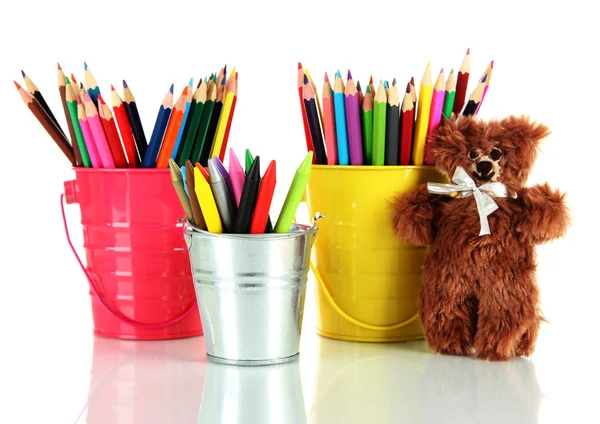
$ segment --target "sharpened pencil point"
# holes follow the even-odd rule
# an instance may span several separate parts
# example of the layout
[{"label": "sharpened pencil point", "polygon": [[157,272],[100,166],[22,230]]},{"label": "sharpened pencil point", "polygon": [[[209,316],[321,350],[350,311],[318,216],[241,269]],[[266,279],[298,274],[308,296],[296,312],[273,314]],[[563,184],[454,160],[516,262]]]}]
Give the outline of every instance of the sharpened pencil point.
[{"label": "sharpened pencil point", "polygon": [[68,85],[70,85],[70,82],[69,77],[65,76],[65,83]]},{"label": "sharpened pencil point", "polygon": [[361,89],[362,89],[359,81],[357,81],[356,87],[357,91],[361,91]]},{"label": "sharpened pencil point", "polygon": [[412,76],[410,82],[410,84],[414,85],[414,76]]},{"label": "sharpened pencil point", "polygon": [[171,84],[170,88],[169,90],[172,95],[174,92],[174,84]]},{"label": "sharpened pencil point", "polygon": [[484,83],[486,82],[488,75],[489,74],[485,74],[482,79],[481,82]]},{"label": "sharpened pencil point", "polygon": [[369,84],[373,84],[373,76],[371,75],[370,77]]},{"label": "sharpened pencil point", "polygon": [[86,62],[84,60],[84,70],[88,70],[88,66]]},{"label": "sharpened pencil point", "polygon": [[226,83],[226,74],[224,73],[221,83],[223,85],[227,84]]},{"label": "sharpened pencil point", "polygon": [[450,74],[453,74],[454,72],[453,67],[450,72]]},{"label": "sharpened pencil point", "polygon": [[442,68],[441,67],[440,73],[444,73],[444,69]]},{"label": "sharpened pencil point", "polygon": [[26,75],[22,69],[21,72],[22,76],[24,79]]},{"label": "sharpened pencil point", "polygon": [[13,81],[15,85],[17,88],[18,89],[22,88],[21,87],[16,81]]},{"label": "sharpened pencil point", "polygon": [[348,70],[347,77],[348,80],[352,80],[352,75],[350,70]]},{"label": "sharpened pencil point", "polygon": [[494,64],[494,60],[492,60],[490,64],[490,67],[493,68]]},{"label": "sharpened pencil point", "polygon": [[116,91],[113,85],[111,85],[111,91]]},{"label": "sharpened pencil point", "polygon": [[466,54],[469,55],[470,53],[470,48],[468,48]]},{"label": "sharpened pencil point", "polygon": [[[190,79],[188,83],[188,84],[191,88],[193,85],[193,77],[191,78]],[[202,81],[200,78],[200,82]]]},{"label": "sharpened pencil point", "polygon": [[371,89],[369,84],[368,86],[367,84],[366,93],[371,93]]},{"label": "sharpened pencil point", "polygon": [[123,80],[123,86],[124,88],[128,88],[128,86],[125,80]]},{"label": "sharpened pencil point", "polygon": [[336,72],[336,77],[341,78],[341,74],[339,70]]},{"label": "sharpened pencil point", "polygon": [[327,84],[328,83],[330,82],[328,76],[327,72],[325,72],[324,76],[324,80]]},{"label": "sharpened pencil point", "polygon": [[301,62],[298,62],[298,69],[302,69],[302,65]]},{"label": "sharpened pencil point", "polygon": [[396,86],[397,84],[396,78],[393,78],[392,85],[392,86]]},{"label": "sharpened pencil point", "polygon": [[411,82],[407,83],[406,90],[405,92],[408,94],[409,94],[411,90],[410,89],[411,85],[410,83]]},{"label": "sharpened pencil point", "polygon": [[304,78],[304,84],[308,84],[309,82],[307,75],[305,73]]},{"label": "sharpened pencil point", "polygon": [[57,69],[62,71],[62,69],[60,65],[61,64],[57,62]]}]

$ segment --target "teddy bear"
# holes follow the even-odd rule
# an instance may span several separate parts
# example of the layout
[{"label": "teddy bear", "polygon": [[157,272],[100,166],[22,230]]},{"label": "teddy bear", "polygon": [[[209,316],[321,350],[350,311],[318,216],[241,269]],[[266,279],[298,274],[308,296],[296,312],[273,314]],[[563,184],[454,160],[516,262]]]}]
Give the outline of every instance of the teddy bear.
[{"label": "teddy bear", "polygon": [[426,140],[433,164],[451,183],[433,183],[421,184],[410,191],[394,195],[391,201],[391,216],[396,235],[407,243],[427,247],[423,267],[423,280],[419,295],[419,314],[428,346],[437,353],[457,355],[473,355],[480,359],[503,361],[519,356],[530,356],[534,350],[540,324],[545,320],[540,308],[539,289],[536,280],[535,246],[564,236],[571,220],[564,193],[551,188],[547,183],[526,187],[527,179],[536,159],[540,142],[551,133],[548,127],[525,116],[510,115],[502,119],[482,120],[476,116],[460,116],[444,119]]}]

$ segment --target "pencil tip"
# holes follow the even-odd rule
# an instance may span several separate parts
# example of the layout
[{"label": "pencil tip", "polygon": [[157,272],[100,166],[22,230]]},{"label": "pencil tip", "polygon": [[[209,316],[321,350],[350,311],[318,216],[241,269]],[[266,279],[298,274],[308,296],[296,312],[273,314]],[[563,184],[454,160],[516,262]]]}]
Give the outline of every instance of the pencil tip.
[{"label": "pencil tip", "polygon": [[329,83],[330,82],[328,76],[327,72],[325,72],[324,75],[324,79],[325,83]]},{"label": "pencil tip", "polygon": [[62,71],[62,69],[60,65],[61,64],[57,62],[57,69]]},{"label": "pencil tip", "polygon": [[84,60],[84,70],[88,70],[88,66],[86,62]]},{"label": "pencil tip", "polygon": [[22,76],[24,79],[26,75],[22,69],[21,72]]},{"label": "pencil tip", "polygon": [[111,91],[116,91],[113,85],[111,83]]},{"label": "pencil tip", "polygon": [[348,80],[352,80],[352,75],[350,70],[348,70],[347,77]]},{"label": "pencil tip", "polygon": [[357,91],[361,91],[361,88],[360,81],[357,81],[356,87]]},{"label": "pencil tip", "polygon": [[493,68],[494,64],[494,60],[492,60],[490,64],[490,67]]},{"label": "pencil tip", "polygon": [[124,88],[128,88],[128,86],[125,80],[123,80],[123,86]]},{"label": "pencil tip", "polygon": [[481,81],[483,83],[485,83],[487,79],[488,75],[489,74],[485,74]]},{"label": "pencil tip", "polygon": [[366,93],[371,93],[371,89],[370,85],[367,85],[366,89]]},{"label": "pencil tip", "polygon": [[373,76],[371,75],[370,77],[369,84],[373,84]]},{"label": "pencil tip", "polygon": [[410,91],[411,84],[409,83],[411,82],[407,83],[406,89],[405,93],[406,92],[407,94],[411,92]]},{"label": "pencil tip", "polygon": [[309,82],[307,75],[305,73],[304,77],[304,81],[303,79],[304,84],[308,84]]},{"label": "pencil tip", "polygon": [[393,78],[392,85],[392,86],[396,86],[397,84],[396,78]]},{"label": "pencil tip", "polygon": [[450,72],[450,74],[453,74],[454,72],[453,67]]},{"label": "pencil tip", "polygon": [[301,62],[298,62],[298,69],[302,69],[302,65]]},{"label": "pencil tip", "polygon": [[466,54],[469,55],[470,53],[470,48],[468,48]]},{"label": "pencil tip", "polygon": [[172,95],[174,91],[174,84],[172,83],[169,90]]},{"label": "pencil tip", "polygon": [[414,85],[414,76],[412,76],[410,82],[410,84]]},{"label": "pencil tip", "polygon": [[341,78],[341,74],[339,70],[336,72],[336,77]]},{"label": "pencil tip", "polygon": [[[191,88],[193,85],[193,77],[191,78],[190,79],[188,83],[188,84]],[[201,82],[201,79],[200,80]]]},{"label": "pencil tip", "polygon": [[21,87],[16,81],[13,81],[15,85],[17,88],[18,89],[22,88]]}]

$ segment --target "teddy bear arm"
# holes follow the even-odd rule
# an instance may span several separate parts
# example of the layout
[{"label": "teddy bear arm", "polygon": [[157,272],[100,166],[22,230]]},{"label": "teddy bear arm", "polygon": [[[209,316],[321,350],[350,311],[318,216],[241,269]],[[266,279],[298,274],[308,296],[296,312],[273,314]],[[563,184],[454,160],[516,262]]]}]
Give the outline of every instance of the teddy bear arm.
[{"label": "teddy bear arm", "polygon": [[392,217],[393,223],[397,236],[409,243],[422,246],[430,245],[432,241],[432,228],[434,213],[434,207],[435,203],[428,192],[427,186],[424,184],[415,188],[410,191],[399,195],[394,198],[392,202]]},{"label": "teddy bear arm", "polygon": [[519,232],[531,239],[537,244],[544,243],[564,236],[571,220],[568,209],[565,202],[565,194],[557,190],[553,189],[546,183],[527,188],[522,192],[522,196],[524,207],[523,214],[523,218],[518,228]]}]

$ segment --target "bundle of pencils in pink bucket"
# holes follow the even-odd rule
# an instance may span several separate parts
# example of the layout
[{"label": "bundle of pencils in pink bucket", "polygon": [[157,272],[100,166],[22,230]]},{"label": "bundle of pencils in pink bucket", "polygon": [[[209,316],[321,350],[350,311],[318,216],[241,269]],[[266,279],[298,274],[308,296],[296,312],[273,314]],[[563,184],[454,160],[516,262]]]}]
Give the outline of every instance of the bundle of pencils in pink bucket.
[{"label": "bundle of pencils in pink bucket", "polygon": [[84,62],[84,82],[78,83],[73,74],[68,78],[58,63],[58,89],[68,132],[65,132],[40,90],[22,70],[25,87],[14,82],[24,102],[63,153],[74,167],[97,168],[167,168],[170,157],[182,166],[187,159],[206,164],[209,157],[217,155],[222,160],[226,150],[237,99],[237,85],[238,75],[235,69],[228,75],[226,65],[218,72],[202,78],[194,88],[193,77],[183,88],[179,97],[174,98],[174,84],[170,85],[159,106],[151,135],[146,134],[132,87],[123,79],[122,84],[122,97],[112,84],[109,93],[112,111],[88,65]]}]

